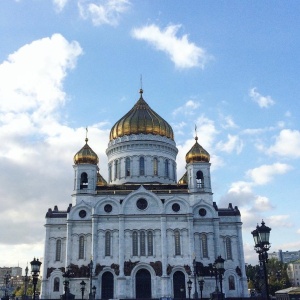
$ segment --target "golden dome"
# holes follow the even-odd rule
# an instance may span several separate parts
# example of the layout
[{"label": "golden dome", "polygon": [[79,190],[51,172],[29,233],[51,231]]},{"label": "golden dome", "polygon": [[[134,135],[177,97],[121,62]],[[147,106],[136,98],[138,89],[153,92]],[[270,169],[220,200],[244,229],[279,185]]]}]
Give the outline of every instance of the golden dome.
[{"label": "golden dome", "polygon": [[173,140],[174,136],[172,128],[168,123],[155,112],[154,112],[142,97],[143,91],[144,90],[140,89],[140,98],[129,112],[118,121],[115,124],[112,128],[110,134],[110,140],[127,135],[136,134],[149,134],[165,136]]},{"label": "golden dome", "polygon": [[187,183],[187,172],[185,172],[185,173],[178,182],[178,184],[182,185],[186,185]]},{"label": "golden dome", "polygon": [[106,186],[107,184],[106,180],[105,180],[99,172],[98,170],[97,175],[97,184],[95,185],[100,186]]},{"label": "golden dome", "polygon": [[93,164],[97,165],[99,161],[97,154],[93,151],[87,143],[88,141],[87,137],[85,140],[86,144],[82,147],[82,149],[77,152],[74,157],[74,163],[77,164]]},{"label": "golden dome", "polygon": [[194,145],[191,149],[186,155],[186,163],[201,162],[209,162],[210,160],[210,156],[208,152],[199,144],[198,143],[198,138],[196,135],[195,139],[196,141]]}]

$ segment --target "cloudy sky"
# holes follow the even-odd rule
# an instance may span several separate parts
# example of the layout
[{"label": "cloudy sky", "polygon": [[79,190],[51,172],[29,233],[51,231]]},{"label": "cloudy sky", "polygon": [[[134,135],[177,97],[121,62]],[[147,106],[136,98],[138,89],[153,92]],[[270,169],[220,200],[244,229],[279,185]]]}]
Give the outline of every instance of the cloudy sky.
[{"label": "cloudy sky", "polygon": [[138,91],[142,84],[145,99],[151,107],[172,125],[179,153],[177,157],[178,179],[185,173],[185,154],[193,144],[196,124],[200,143],[211,155],[214,200],[221,207],[227,207],[229,202],[238,206],[242,213],[244,246],[246,262],[256,263],[257,257],[254,251],[251,232],[262,218],[271,229],[272,251],[300,250],[300,222],[298,205],[300,190],[300,70],[300,3],[296,1],[195,1],[166,0],[162,1],[99,0],[2,0],[0,4],[0,148],[0,197],[1,201],[0,220],[0,266],[24,266],[35,257],[43,257],[44,226],[47,209],[56,205],[63,211],[71,201],[73,174],[73,155],[84,145],[85,127],[88,127],[89,144],[100,157],[100,173],[107,179],[107,161],[105,153],[110,129],[114,123],[128,111],[139,98]]}]

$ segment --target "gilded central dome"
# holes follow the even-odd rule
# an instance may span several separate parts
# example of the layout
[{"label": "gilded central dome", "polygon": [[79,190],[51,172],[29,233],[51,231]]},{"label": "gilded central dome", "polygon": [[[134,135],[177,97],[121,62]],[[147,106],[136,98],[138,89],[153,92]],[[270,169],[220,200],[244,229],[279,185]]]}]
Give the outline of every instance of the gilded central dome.
[{"label": "gilded central dome", "polygon": [[186,155],[186,163],[201,162],[209,162],[210,160],[210,155],[198,142],[198,137],[195,138],[196,141],[192,148],[190,150]]},{"label": "gilded central dome", "polygon": [[127,135],[136,134],[146,134],[161,135],[174,140],[174,136],[172,128],[167,122],[154,111],[150,107],[142,97],[143,91],[141,88],[140,93],[140,98],[131,110],[124,116],[120,120],[115,123],[111,130],[110,135],[110,140]]}]

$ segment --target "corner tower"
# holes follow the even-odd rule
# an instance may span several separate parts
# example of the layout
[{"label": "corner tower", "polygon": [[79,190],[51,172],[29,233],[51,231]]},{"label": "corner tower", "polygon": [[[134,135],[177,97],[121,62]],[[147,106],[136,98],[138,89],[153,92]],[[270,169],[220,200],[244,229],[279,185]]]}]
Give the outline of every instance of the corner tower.
[{"label": "corner tower", "polygon": [[110,140],[106,152],[108,159],[108,184],[139,184],[156,183],[171,184],[176,183],[176,158],[178,151],[175,144],[173,131],[171,126],[151,108],[143,98],[143,90],[140,88],[140,97],[131,110],[115,123],[110,132]]},{"label": "corner tower", "polygon": [[186,178],[190,192],[195,193],[195,192],[210,193],[212,192],[211,188],[210,165],[210,156],[208,152],[198,143],[198,138],[196,135],[195,139],[195,143],[188,153],[186,155],[186,167],[187,171]]}]

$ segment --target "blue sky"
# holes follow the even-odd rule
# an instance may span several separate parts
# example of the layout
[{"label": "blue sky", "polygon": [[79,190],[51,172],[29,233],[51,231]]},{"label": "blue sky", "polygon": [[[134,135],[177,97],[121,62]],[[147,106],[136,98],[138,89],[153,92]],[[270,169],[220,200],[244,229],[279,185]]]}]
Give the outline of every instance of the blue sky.
[{"label": "blue sky", "polygon": [[141,74],[144,98],[152,108],[172,125],[179,153],[177,157],[178,179],[185,173],[185,155],[194,143],[194,129],[197,124],[199,142],[211,155],[214,200],[221,207],[227,207],[229,202],[238,206],[242,213],[244,246],[246,262],[256,263],[257,257],[254,251],[251,232],[262,218],[271,229],[272,251],[300,250],[300,224],[297,203],[300,192],[299,182],[300,136],[299,124],[300,66],[300,5],[298,1],[202,1],[56,0],[1,0],[0,7],[0,135],[2,142],[0,150],[1,207],[0,216],[0,266],[25,266],[34,256],[43,257],[44,219],[47,209],[56,205],[61,209],[66,209],[71,200],[73,177],[73,156],[84,144],[86,125],[89,129],[89,144],[100,157],[100,171],[107,179],[107,162],[105,153],[110,129],[138,100]]}]

